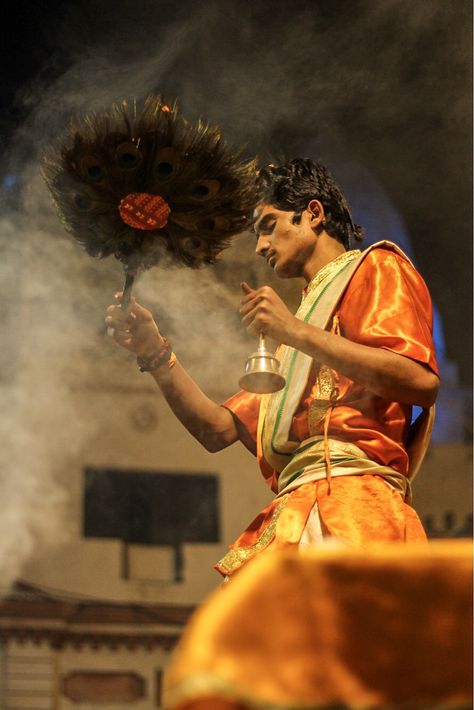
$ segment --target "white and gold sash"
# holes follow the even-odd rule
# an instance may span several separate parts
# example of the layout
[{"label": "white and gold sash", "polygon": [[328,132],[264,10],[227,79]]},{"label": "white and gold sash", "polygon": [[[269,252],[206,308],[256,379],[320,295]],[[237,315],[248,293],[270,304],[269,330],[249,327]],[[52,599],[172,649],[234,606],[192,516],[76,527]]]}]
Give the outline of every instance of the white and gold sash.
[{"label": "white and gold sash", "polygon": [[[286,380],[286,386],[281,390],[273,394],[263,396],[261,401],[258,431],[258,446],[266,461],[279,473],[287,467],[302,442],[290,440],[290,431],[294,417],[307,384],[313,362],[310,356],[289,346],[283,345],[278,348],[277,355],[280,362],[280,371]],[[375,247],[386,246],[398,253],[409,261],[405,254],[395,245],[384,240],[373,245],[363,252],[356,250],[345,252],[321,269],[308,285],[297,313],[296,317],[318,328],[326,329],[341,298],[354,273],[365,257]],[[429,442],[434,412],[433,407],[421,415],[421,425],[409,444],[408,450],[409,456],[413,456],[413,465],[410,465],[409,478],[412,479],[418,470]]]},{"label": "white and gold sash", "polygon": [[[278,350],[278,358],[280,362],[280,371],[287,381],[285,387],[280,391],[262,398],[259,421],[259,433],[261,440],[262,452],[266,460],[276,471],[281,471],[288,463],[293,452],[299,447],[300,443],[289,439],[289,434],[294,414],[299,404],[308,380],[313,360],[310,356],[289,346],[283,345]],[[300,319],[322,329],[326,328],[334,309],[357,266],[363,254],[358,250],[353,250],[342,254],[317,273],[314,279],[309,284],[296,315]]]}]

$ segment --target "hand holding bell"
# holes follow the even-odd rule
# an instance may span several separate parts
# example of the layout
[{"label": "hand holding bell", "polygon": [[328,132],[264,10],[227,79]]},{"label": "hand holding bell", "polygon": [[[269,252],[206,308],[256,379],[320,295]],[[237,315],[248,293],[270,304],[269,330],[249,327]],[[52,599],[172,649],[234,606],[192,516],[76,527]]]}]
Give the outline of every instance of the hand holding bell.
[{"label": "hand holding bell", "polygon": [[[277,392],[285,386],[285,378],[279,373],[279,361],[266,347],[264,334],[260,331],[259,338],[259,345],[257,351],[251,354],[247,360],[244,372],[239,381],[239,385],[242,389],[259,394]],[[241,313],[243,317],[242,321],[252,333],[258,325],[259,311],[266,308],[265,302],[267,297],[277,296],[272,289],[265,287],[259,292],[252,289],[245,281],[241,286],[245,296],[242,303]]]}]

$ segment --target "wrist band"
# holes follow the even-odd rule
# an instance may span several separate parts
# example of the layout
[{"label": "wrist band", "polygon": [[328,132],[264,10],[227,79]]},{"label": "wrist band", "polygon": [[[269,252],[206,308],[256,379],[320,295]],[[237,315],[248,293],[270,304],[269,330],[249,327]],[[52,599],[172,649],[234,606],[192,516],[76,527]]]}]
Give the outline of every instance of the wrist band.
[{"label": "wrist band", "polygon": [[[141,372],[152,372],[156,370],[166,363],[170,363],[172,359],[172,347],[170,342],[167,338],[163,338],[163,347],[158,351],[147,357],[137,357],[137,364]],[[174,358],[173,365],[176,358]]]},{"label": "wrist band", "polygon": [[171,352],[168,364],[169,369],[171,369],[175,364],[177,359],[175,353],[173,352]]}]

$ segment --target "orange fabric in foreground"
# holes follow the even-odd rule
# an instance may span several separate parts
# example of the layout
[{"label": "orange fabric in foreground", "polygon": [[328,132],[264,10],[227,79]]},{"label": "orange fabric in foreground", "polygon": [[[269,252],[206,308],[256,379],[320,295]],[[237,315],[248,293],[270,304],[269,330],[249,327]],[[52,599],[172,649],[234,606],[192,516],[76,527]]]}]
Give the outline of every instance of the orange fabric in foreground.
[{"label": "orange fabric in foreground", "polygon": [[448,708],[470,707],[472,696],[472,544],[466,541],[449,541],[423,545],[378,545],[363,554],[339,548],[261,555],[213,595],[194,616],[184,634],[167,673],[165,703],[167,710],[251,710],[267,703],[272,708],[327,708],[332,705],[353,708],[407,707],[420,709],[438,705]]}]

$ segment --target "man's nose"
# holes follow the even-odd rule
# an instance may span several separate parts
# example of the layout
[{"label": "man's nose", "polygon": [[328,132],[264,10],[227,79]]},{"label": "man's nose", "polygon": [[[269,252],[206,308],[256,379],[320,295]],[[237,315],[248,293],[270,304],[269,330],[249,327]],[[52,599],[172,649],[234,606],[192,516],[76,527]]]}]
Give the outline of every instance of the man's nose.
[{"label": "man's nose", "polygon": [[255,250],[258,255],[264,256],[270,247],[270,241],[268,235],[262,235],[257,238],[256,250]]}]

